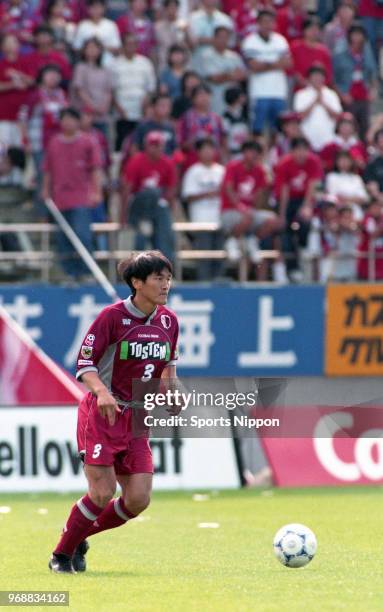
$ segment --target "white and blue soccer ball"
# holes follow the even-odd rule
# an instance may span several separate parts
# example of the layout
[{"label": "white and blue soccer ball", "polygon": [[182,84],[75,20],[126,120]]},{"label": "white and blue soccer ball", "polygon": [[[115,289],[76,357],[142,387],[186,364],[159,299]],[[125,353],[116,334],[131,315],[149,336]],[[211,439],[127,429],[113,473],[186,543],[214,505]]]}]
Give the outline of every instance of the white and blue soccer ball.
[{"label": "white and blue soccer ball", "polygon": [[313,558],[317,550],[317,542],[316,537],[312,531],[307,527],[301,524],[288,524],[279,529],[275,535],[273,543],[275,555],[280,562],[287,567],[296,568],[302,567],[308,564]]}]

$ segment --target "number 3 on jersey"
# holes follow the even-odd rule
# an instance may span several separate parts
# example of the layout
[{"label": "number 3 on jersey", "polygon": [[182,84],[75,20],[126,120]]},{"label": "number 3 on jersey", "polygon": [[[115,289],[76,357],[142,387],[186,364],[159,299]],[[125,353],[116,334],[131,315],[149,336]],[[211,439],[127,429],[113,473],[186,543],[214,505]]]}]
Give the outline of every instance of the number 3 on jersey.
[{"label": "number 3 on jersey", "polygon": [[147,381],[151,379],[155,368],[156,367],[152,364],[146,364],[145,367],[143,376],[141,378],[142,381]]}]

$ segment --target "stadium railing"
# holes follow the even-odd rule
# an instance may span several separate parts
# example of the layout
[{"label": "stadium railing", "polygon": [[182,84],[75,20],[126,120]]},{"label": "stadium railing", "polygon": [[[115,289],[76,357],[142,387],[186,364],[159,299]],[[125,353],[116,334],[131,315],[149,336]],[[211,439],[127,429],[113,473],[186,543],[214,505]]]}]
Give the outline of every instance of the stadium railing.
[{"label": "stadium railing", "polygon": [[[1,250],[0,244],[0,265],[4,262],[26,262],[30,268],[40,270],[40,277],[43,282],[49,282],[51,278],[52,264],[59,260],[59,255],[52,246],[52,235],[58,231],[57,225],[49,223],[0,223],[0,234],[20,234],[27,235],[36,234],[39,238],[34,244],[34,248],[25,248],[18,250]],[[176,271],[177,279],[182,280],[186,262],[198,262],[205,259],[228,261],[228,255],[225,249],[213,250],[202,250],[190,248],[184,248],[182,237],[189,236],[201,232],[215,232],[220,228],[218,223],[196,223],[183,221],[173,223],[173,229],[176,235],[177,248]],[[130,252],[119,248],[119,238],[123,229],[119,223],[114,222],[92,223],[91,227],[93,234],[108,234],[109,250],[95,250],[92,254],[96,261],[106,263],[108,277],[113,284],[117,281],[116,262],[126,256]],[[375,261],[377,257],[373,250],[368,253],[352,252],[345,255],[331,254],[332,260],[368,257],[369,281],[375,281]],[[239,281],[246,282],[249,278],[251,264],[243,249],[242,256],[237,263]],[[276,260],[280,255],[279,250],[258,250],[259,261]],[[315,271],[321,255],[305,253],[303,257],[305,262],[312,266],[313,274],[313,280],[317,280]]]}]

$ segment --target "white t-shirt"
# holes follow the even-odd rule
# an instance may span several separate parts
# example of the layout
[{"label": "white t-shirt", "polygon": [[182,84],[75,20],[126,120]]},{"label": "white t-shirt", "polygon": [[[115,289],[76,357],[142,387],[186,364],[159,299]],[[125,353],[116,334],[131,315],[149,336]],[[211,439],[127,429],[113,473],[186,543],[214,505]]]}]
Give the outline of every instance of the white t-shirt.
[{"label": "white t-shirt", "polygon": [[156,76],[152,62],[144,56],[137,54],[131,60],[122,55],[114,59],[109,68],[113,73],[115,80],[115,94],[117,102],[126,113],[129,121],[139,121],[142,117],[142,106],[145,96],[154,92],[156,87]]},{"label": "white t-shirt", "polygon": [[367,203],[369,199],[366,187],[360,175],[353,173],[348,173],[332,172],[327,175],[325,183],[325,190],[330,195],[348,197],[352,206],[356,221],[361,221],[363,217],[363,213],[360,204],[356,204],[353,202],[353,198],[362,198]]},{"label": "white t-shirt", "polygon": [[[334,140],[335,134],[336,120],[332,118],[322,104],[317,103],[309,114],[301,123],[301,130],[310,143],[311,147],[316,151],[320,151],[324,146]],[[314,101],[318,94],[317,90],[311,86],[309,86],[298,91],[295,95],[293,102],[293,107],[296,112],[304,112]],[[323,99],[326,104],[333,112],[338,113],[342,112],[342,107],[339,97],[336,92],[327,87],[323,87],[321,92]]]},{"label": "white t-shirt", "polygon": [[[185,174],[182,185],[182,197],[185,198],[212,191],[216,191],[220,189],[224,175],[225,169],[221,164],[213,163],[210,167],[198,162],[190,167]],[[220,196],[201,199],[188,204],[189,216],[191,222],[220,222]]]},{"label": "white t-shirt", "polygon": [[[252,33],[245,38],[242,45],[242,52],[246,60],[254,59],[260,62],[266,62],[273,63],[289,53],[289,46],[287,40],[281,35],[275,32],[270,35],[269,40],[265,40],[257,33]],[[249,80],[249,95],[250,99],[269,98],[286,99],[288,94],[288,83],[286,74],[284,70],[277,69],[268,71],[256,73],[251,73]]]},{"label": "white t-shirt", "polygon": [[116,50],[120,48],[121,42],[119,31],[116,23],[109,19],[103,18],[98,23],[94,23],[93,21],[86,19],[80,22],[74,35],[73,46],[76,50],[80,50],[88,39],[95,37],[100,40],[105,48]]}]

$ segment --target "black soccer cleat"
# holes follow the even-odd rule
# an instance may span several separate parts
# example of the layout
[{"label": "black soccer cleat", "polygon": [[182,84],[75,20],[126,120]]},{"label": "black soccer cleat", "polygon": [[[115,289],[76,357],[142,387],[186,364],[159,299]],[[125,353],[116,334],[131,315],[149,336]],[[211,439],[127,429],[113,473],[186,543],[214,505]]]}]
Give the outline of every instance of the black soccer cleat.
[{"label": "black soccer cleat", "polygon": [[72,559],[67,555],[59,553],[59,554],[52,553],[52,555],[48,565],[49,569],[56,573],[67,573],[74,574],[76,573],[73,567],[72,563]]},{"label": "black soccer cleat", "polygon": [[86,571],[86,561],[85,556],[90,547],[88,541],[84,540],[78,545],[72,558],[72,563],[73,567],[76,572],[82,572]]}]

